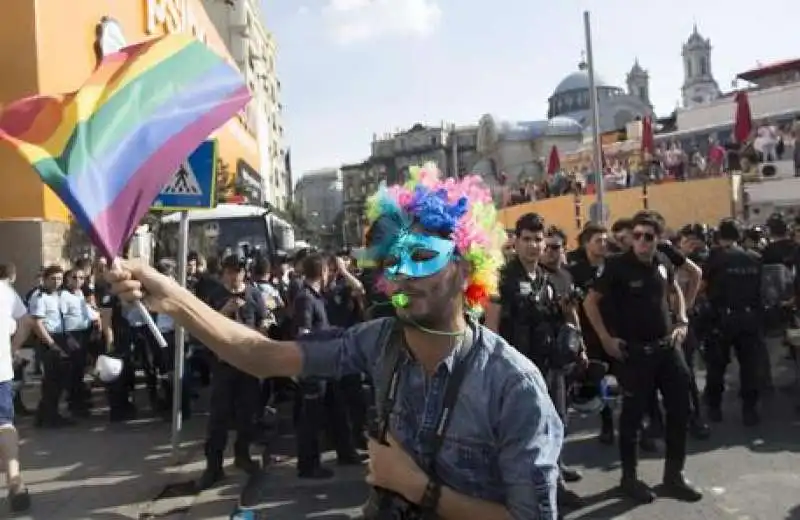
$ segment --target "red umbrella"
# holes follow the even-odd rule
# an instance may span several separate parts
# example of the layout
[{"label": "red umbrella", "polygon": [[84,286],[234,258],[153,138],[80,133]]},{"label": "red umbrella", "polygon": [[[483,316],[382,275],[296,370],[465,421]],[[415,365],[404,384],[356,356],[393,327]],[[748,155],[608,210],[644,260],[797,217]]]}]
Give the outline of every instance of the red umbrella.
[{"label": "red umbrella", "polygon": [[752,116],[747,93],[743,90],[736,93],[734,100],[736,107],[734,126],[734,137],[737,143],[742,144],[747,141],[753,128]]},{"label": "red umbrella", "polygon": [[642,134],[641,138],[642,154],[649,154],[652,156],[654,153],[654,137],[652,119],[650,116],[646,116],[642,121]]},{"label": "red umbrella", "polygon": [[559,156],[557,148],[555,145],[553,145],[550,152],[547,165],[547,175],[552,176],[561,169]]}]

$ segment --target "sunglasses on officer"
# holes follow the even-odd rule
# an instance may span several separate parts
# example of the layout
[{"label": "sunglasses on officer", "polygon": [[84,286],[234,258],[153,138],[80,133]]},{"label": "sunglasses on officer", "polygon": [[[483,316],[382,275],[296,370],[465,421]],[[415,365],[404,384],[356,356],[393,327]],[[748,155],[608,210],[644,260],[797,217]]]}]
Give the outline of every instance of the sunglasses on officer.
[{"label": "sunglasses on officer", "polygon": [[643,240],[647,242],[651,242],[655,241],[656,237],[655,233],[650,232],[640,231],[635,231],[631,234],[634,241],[638,241]]}]

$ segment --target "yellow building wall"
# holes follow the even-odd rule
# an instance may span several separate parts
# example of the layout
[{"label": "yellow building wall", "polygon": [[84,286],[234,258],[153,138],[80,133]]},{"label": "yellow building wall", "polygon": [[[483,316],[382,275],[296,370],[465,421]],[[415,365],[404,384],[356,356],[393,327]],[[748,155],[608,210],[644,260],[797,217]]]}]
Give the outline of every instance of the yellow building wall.
[{"label": "yellow building wall", "polygon": [[[662,214],[670,228],[677,229],[688,223],[699,222],[714,224],[723,218],[732,216],[732,190],[729,178],[713,178],[699,180],[653,185],[648,188],[648,208]],[[568,234],[570,242],[574,244],[580,229],[577,225],[575,196],[563,196],[504,208],[499,213],[499,218],[505,228],[512,229],[519,217],[526,213],[533,212],[541,214],[548,225],[555,225],[563,229]],[[606,201],[610,214],[607,225],[620,218],[628,217],[645,208],[642,188],[631,188],[626,190],[612,191],[606,193]],[[596,195],[581,197],[580,215],[582,225],[589,221],[589,209],[596,199]]]},{"label": "yellow building wall", "polygon": [[[0,19],[0,61],[3,65],[3,77],[0,81],[0,104],[35,94],[38,90],[38,81],[35,57],[36,53],[34,2],[26,1],[5,2]],[[0,192],[0,217],[8,219],[24,218],[33,216],[41,217],[44,211],[44,204],[41,183],[28,164],[6,142],[0,142],[0,182],[4,188]]]},{"label": "yellow building wall", "polygon": [[[124,0],[120,1],[96,0],[67,1],[63,0],[9,1],[0,18],[0,51],[5,69],[4,79],[0,83],[0,102],[7,103],[24,96],[37,93],[50,94],[74,91],[80,87],[97,65],[95,28],[103,16],[111,17],[121,25],[127,42],[134,43],[166,32],[166,26],[157,27],[155,34],[147,34],[147,16],[148,0]],[[69,222],[69,213],[53,193],[42,184],[35,172],[4,144],[0,148],[0,171],[8,188],[0,191],[0,219],[19,218],[42,218],[46,220]],[[230,174],[235,175],[235,164],[240,158],[257,168],[259,162],[255,138],[245,130],[238,119],[231,121],[213,136],[219,140],[220,156],[231,165]],[[200,0],[187,0],[197,24],[205,33],[208,45],[219,54],[232,62],[223,42],[205,13]]]}]

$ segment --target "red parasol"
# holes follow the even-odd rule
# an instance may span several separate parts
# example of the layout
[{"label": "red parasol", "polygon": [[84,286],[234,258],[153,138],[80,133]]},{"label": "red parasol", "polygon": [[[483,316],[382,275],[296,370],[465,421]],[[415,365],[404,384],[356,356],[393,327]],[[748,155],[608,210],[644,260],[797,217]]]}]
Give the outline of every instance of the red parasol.
[{"label": "red parasol", "polygon": [[736,107],[734,126],[734,138],[737,143],[742,144],[747,141],[753,128],[752,114],[750,108],[748,96],[745,91],[740,91],[736,93],[734,100]]},{"label": "red parasol", "polygon": [[649,154],[652,156],[654,153],[654,134],[653,130],[652,119],[650,116],[645,116],[642,121],[642,132],[641,139],[642,155]]},{"label": "red parasol", "polygon": [[548,159],[547,168],[547,175],[552,176],[561,169],[560,160],[557,148],[555,145],[553,145],[550,152]]}]

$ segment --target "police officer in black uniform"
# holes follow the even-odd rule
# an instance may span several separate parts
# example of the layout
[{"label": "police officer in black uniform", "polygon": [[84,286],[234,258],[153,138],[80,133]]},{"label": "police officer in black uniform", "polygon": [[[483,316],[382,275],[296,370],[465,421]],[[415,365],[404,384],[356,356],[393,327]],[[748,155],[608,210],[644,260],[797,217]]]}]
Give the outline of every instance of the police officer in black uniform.
[{"label": "police officer in black uniform", "polygon": [[[800,248],[790,235],[789,225],[781,213],[776,213],[767,218],[766,227],[769,237],[769,241],[764,248],[761,254],[765,277],[770,279],[769,289],[775,288],[782,292],[785,286],[787,294],[778,301],[764,302],[769,305],[764,319],[768,324],[767,329],[777,329],[782,333],[791,322],[793,318],[793,310],[791,290],[792,285],[798,293],[798,279],[796,275],[800,262]],[[766,345],[762,344],[758,351],[758,362],[759,386],[764,394],[771,394],[774,390],[771,371],[771,365]],[[780,283],[776,283],[775,277],[784,280]]]},{"label": "police officer in black uniform", "polygon": [[[515,242],[516,256],[500,272],[499,297],[493,302],[500,307],[499,324],[487,315],[487,326],[498,331],[500,335],[535,363],[547,378],[553,400],[562,419],[566,419],[566,391],[564,377],[564,360],[560,353],[565,351],[559,347],[568,343],[573,339],[581,348],[573,362],[584,360],[576,310],[577,302],[571,301],[573,286],[569,272],[553,263],[549,272],[544,266],[545,255],[559,256],[563,253],[564,234],[555,228],[547,235],[544,220],[538,214],[528,213],[519,218],[515,227]],[[558,492],[559,504],[568,507],[579,507],[582,502],[579,496],[565,487],[564,482],[578,481],[582,476],[578,472],[562,466]]]},{"label": "police officer in black uniform", "polygon": [[[607,230],[604,226],[594,223],[588,223],[583,229],[578,238],[579,248],[567,254],[568,268],[573,277],[575,285],[582,291],[585,296],[596,278],[597,272],[603,265],[607,256],[609,243]],[[586,316],[583,304],[577,308],[583,337],[589,359],[606,364],[611,368],[612,359],[607,355],[597,334]],[[599,437],[599,441],[604,444],[613,444],[615,438],[612,409],[607,405],[600,411],[601,431]]]},{"label": "police officer in black uniform", "polygon": [[[655,498],[654,491],[637,477],[638,449],[637,443],[642,417],[651,402],[655,388],[662,393],[666,412],[666,457],[663,478],[664,490],[676,498],[688,501],[699,501],[703,495],[683,475],[689,414],[689,373],[679,344],[686,338],[688,321],[682,295],[675,279],[674,266],[655,248],[664,230],[657,216],[649,212],[640,212],[633,219],[633,246],[628,252],[608,258],[588,294],[584,304],[588,317],[601,340],[606,353],[619,362],[618,376],[624,393],[620,422],[619,443],[622,468],[621,490],[628,496],[642,503],[652,502]],[[611,310],[601,314],[599,306],[601,301],[606,302]],[[671,302],[678,320],[674,327],[670,312]]]},{"label": "police officer in black uniform", "polygon": [[[198,485],[205,490],[224,478],[223,463],[229,428],[234,425],[237,432],[234,450],[236,467],[251,475],[259,469],[259,464],[250,457],[250,446],[255,436],[256,419],[259,412],[261,385],[259,379],[247,374],[219,359],[213,359],[212,366],[210,409],[205,447],[206,467]],[[209,305],[226,316],[261,332],[266,334],[269,325],[265,303],[258,289],[245,281],[248,260],[237,255],[230,255],[223,260],[221,282],[209,296]]]},{"label": "police officer in black uniform", "polygon": [[704,274],[707,295],[714,315],[714,329],[707,342],[707,379],[705,392],[711,420],[718,422],[722,420],[721,404],[724,387],[724,374],[730,359],[731,350],[735,351],[740,369],[740,396],[742,400],[742,420],[745,425],[751,426],[760,422],[757,410],[758,394],[758,350],[763,341],[761,329],[761,289],[762,269],[761,260],[756,252],[743,250],[737,243],[742,239],[738,223],[731,219],[724,219],[719,226],[720,247],[712,250]]}]

